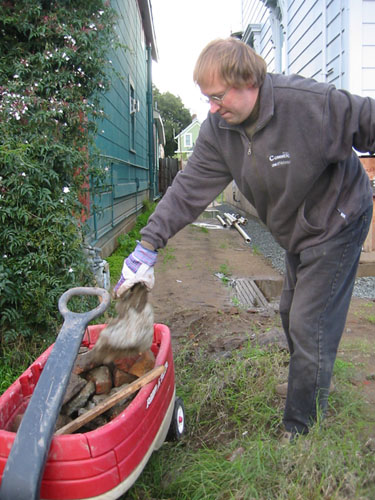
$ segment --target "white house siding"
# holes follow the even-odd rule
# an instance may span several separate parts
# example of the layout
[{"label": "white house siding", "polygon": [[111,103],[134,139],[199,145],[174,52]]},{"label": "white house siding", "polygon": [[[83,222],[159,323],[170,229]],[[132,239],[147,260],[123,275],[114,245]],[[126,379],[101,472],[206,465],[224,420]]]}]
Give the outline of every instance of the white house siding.
[{"label": "white house siding", "polygon": [[362,2],[362,16],[361,20],[362,26],[362,53],[361,62],[362,66],[361,70],[362,76],[362,94],[375,98],[375,0],[366,0]]},{"label": "white house siding", "polygon": [[257,52],[264,58],[267,64],[268,71],[272,72],[277,71],[275,64],[275,52],[272,37],[271,21],[269,15],[269,11],[261,0],[255,0],[242,1],[242,17],[243,29],[246,35],[251,38],[253,42],[252,45]]},{"label": "white house siding", "polygon": [[[283,72],[287,74],[295,73],[335,84],[339,88],[344,88],[354,93],[375,97],[375,0],[242,0],[242,19],[245,36],[249,31],[248,26],[257,25],[261,35],[259,44],[253,46],[266,60],[269,71]],[[276,31],[278,25],[280,32]]]}]

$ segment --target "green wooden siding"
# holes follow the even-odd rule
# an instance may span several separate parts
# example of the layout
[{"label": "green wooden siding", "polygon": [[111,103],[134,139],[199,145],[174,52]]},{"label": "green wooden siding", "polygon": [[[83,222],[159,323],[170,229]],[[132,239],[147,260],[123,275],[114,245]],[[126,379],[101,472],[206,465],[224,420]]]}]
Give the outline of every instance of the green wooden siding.
[{"label": "green wooden siding", "polygon": [[[113,75],[110,89],[102,99],[104,117],[98,121],[98,132],[96,144],[101,153],[103,167],[107,171],[106,182],[102,187],[101,193],[91,200],[93,209],[89,222],[91,230],[91,243],[95,244],[125,219],[135,214],[142,208],[142,200],[149,197],[149,132],[147,98],[148,79],[147,58],[147,49],[145,43],[142,23],[137,0],[112,0],[111,5],[119,14],[117,29],[120,42],[128,48],[109,51],[108,56],[117,74]],[[135,114],[130,114],[130,99],[132,95],[140,103]]]},{"label": "green wooden siding", "polygon": [[[178,142],[177,145],[177,150],[175,153],[184,155],[189,153],[191,154],[193,150],[200,131],[201,123],[196,119],[190,124],[176,136]],[[185,140],[187,135],[190,135],[191,143],[190,147],[185,145]]]}]

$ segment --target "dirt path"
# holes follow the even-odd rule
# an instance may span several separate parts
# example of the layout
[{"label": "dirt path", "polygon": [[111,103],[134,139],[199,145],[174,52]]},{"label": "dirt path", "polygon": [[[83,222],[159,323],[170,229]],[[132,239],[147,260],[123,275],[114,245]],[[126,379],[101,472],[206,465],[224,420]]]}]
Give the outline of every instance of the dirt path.
[{"label": "dirt path", "polygon": [[[231,294],[231,289],[215,274],[220,273],[231,278],[252,278],[258,280],[282,281],[282,277],[262,255],[255,255],[235,229],[213,229],[205,230],[196,226],[188,226],[170,240],[167,247],[161,252],[155,269],[156,283],[150,297],[155,310],[155,321],[169,325],[171,330],[174,350],[178,350],[181,343],[190,338],[204,339],[208,350],[224,352],[239,347],[249,333],[249,322],[256,324],[259,332],[265,332],[271,328],[280,326],[278,315],[252,308],[243,309],[236,306]],[[339,357],[354,364],[356,368],[352,383],[362,390],[373,414],[375,413],[375,301],[353,298],[339,352]]]}]

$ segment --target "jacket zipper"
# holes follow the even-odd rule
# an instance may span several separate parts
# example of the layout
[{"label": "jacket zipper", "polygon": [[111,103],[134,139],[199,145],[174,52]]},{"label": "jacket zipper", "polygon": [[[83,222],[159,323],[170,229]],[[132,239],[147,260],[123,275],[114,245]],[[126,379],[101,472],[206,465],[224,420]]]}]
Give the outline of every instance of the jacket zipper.
[{"label": "jacket zipper", "polygon": [[249,139],[248,145],[248,149],[247,153],[249,157],[250,156],[252,152],[252,143]]}]

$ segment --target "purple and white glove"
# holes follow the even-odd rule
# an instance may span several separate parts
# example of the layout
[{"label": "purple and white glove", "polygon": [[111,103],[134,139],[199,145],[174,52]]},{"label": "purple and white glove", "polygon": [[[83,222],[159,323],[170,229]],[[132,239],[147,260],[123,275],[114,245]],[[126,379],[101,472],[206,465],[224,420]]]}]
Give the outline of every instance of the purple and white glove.
[{"label": "purple and white glove", "polygon": [[150,291],[154,284],[154,268],[157,258],[157,252],[146,248],[139,243],[138,243],[135,249],[124,261],[122,269],[121,277],[114,289],[114,296],[119,298],[136,283],[140,282],[145,284],[145,285]]}]

